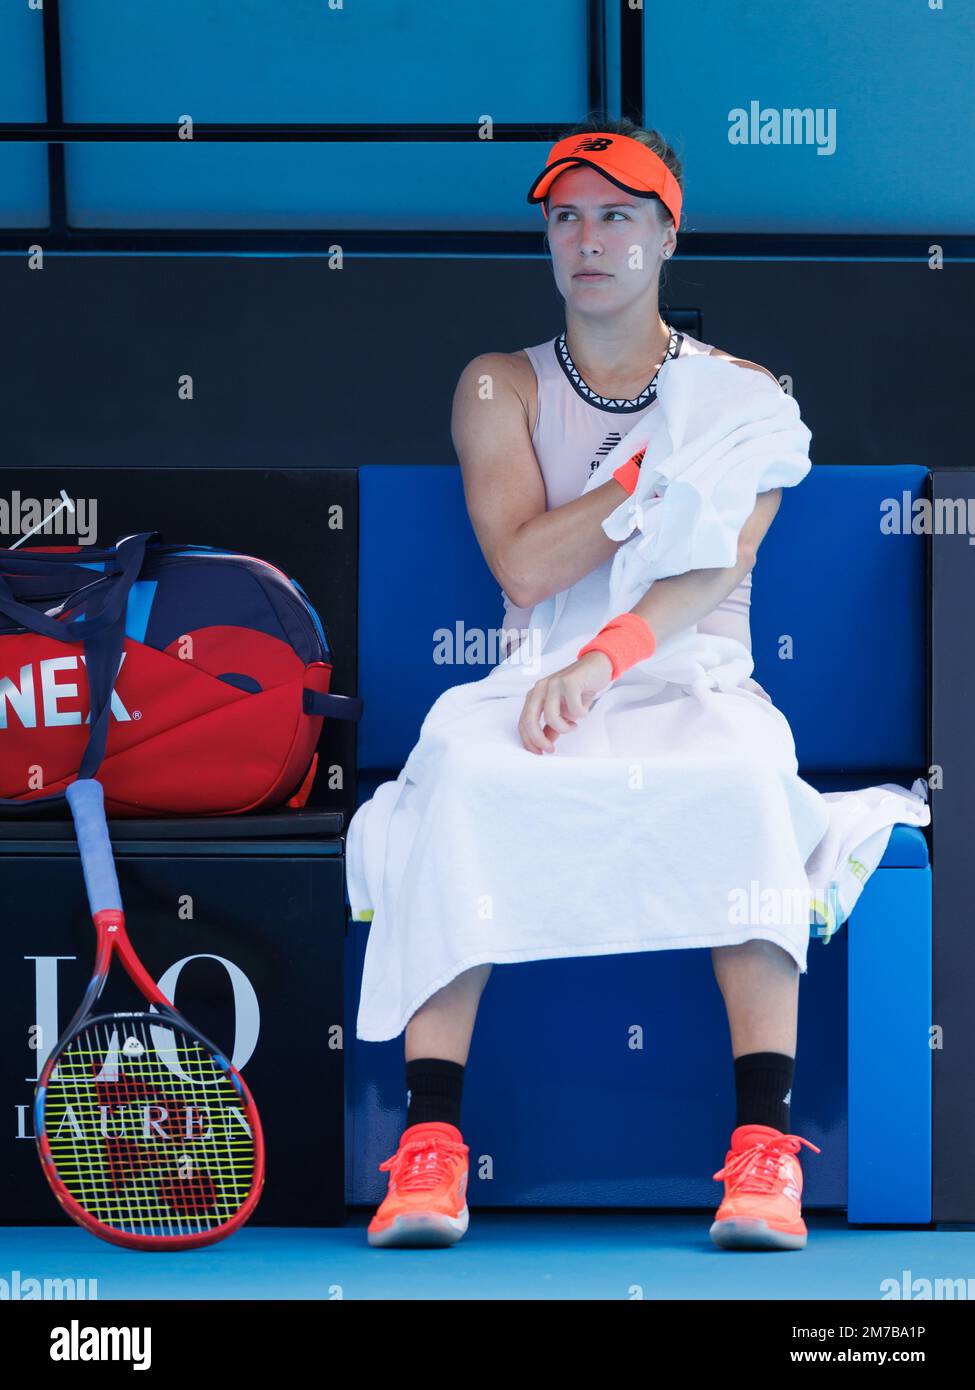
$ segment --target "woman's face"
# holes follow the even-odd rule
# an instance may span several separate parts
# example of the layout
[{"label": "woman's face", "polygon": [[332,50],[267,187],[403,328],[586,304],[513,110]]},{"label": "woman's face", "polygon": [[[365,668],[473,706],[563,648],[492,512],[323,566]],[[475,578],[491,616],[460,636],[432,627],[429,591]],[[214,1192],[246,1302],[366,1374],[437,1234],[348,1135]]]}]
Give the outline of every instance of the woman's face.
[{"label": "woman's face", "polygon": [[547,230],[556,284],[563,297],[581,311],[599,313],[602,309],[617,310],[655,288],[664,251],[676,248],[676,232],[659,200],[639,197],[622,190],[591,167],[574,165],[556,178],[551,186]]}]

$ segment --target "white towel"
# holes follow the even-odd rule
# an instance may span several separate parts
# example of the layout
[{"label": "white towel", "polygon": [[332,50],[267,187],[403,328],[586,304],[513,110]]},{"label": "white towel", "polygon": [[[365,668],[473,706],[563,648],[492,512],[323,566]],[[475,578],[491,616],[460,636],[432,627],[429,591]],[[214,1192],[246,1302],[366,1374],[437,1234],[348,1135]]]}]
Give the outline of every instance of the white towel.
[{"label": "white towel", "polygon": [[579,647],[612,615],[633,604],[656,577],[734,563],[738,534],[760,491],[796,484],[809,471],[808,433],[795,402],[763,374],[701,356],[667,362],[658,377],[658,406],[603,460],[586,485],[595,486],[646,443],[639,487],[604,523],[604,530],[634,535],[609,562],[533,610],[522,643],[482,680],[449,687],[432,706],[402,772],[357,809],[347,832],[347,886],[353,917],[370,921],[356,1036],[377,1042],[396,1037],[422,1002],[473,964],[733,944],[757,937],[778,943],[805,973],[809,933],[829,935],[848,915],[884,852],[894,823],[924,826],[931,820],[923,781],[822,795],[800,777],[789,722],[751,680],[752,657],[740,641],[684,629],[598,694],[575,729],[558,737],[553,755],[538,756],[523,747],[516,728],[528,690],[540,678],[573,663]]},{"label": "white towel", "polygon": [[589,477],[585,491],[606,482],[620,462],[647,443],[636,490],[602,523],[607,536],[621,541],[639,528],[640,538],[618,551],[611,576],[612,603],[634,604],[654,580],[702,568],[729,567],[735,563],[738,536],[760,492],[797,485],[809,472],[810,432],[801,419],[798,403],[768,376],[704,355],[666,362],[658,380],[660,418],[651,432],[647,415]]},{"label": "white towel", "polygon": [[[589,627],[594,635],[610,617],[633,607],[655,580],[699,569],[731,567],[736,561],[739,532],[753,511],[759,492],[797,485],[809,472],[810,431],[801,419],[798,403],[767,375],[703,354],[665,362],[658,376],[658,409],[645,415],[603,459],[589,477],[582,495],[607,481],[621,464],[645,447],[637,488],[602,523],[605,534],[616,541],[631,537],[609,563],[608,585],[602,568],[535,608],[528,623],[542,632],[542,649],[560,649]],[[720,640],[701,636],[692,627],[668,644],[668,651],[700,652],[701,643]],[[751,660],[747,647],[734,641],[728,649],[727,661]],[[714,678],[738,684],[740,664]],[[645,665],[659,660],[660,649]]]}]

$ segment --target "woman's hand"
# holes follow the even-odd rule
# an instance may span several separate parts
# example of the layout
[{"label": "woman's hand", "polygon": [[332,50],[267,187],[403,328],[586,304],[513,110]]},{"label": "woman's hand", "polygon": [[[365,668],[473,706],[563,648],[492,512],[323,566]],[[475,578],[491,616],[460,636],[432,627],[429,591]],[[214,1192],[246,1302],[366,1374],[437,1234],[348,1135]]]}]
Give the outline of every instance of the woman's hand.
[{"label": "woman's hand", "polygon": [[[609,657],[599,651],[593,651],[565,668],[542,679],[533,686],[526,699],[518,726],[523,745],[529,751],[539,753],[554,752],[555,742],[559,734],[571,731],[589,708],[595,695],[609,683],[612,677],[612,664]],[[540,725],[544,715],[544,730]]]}]

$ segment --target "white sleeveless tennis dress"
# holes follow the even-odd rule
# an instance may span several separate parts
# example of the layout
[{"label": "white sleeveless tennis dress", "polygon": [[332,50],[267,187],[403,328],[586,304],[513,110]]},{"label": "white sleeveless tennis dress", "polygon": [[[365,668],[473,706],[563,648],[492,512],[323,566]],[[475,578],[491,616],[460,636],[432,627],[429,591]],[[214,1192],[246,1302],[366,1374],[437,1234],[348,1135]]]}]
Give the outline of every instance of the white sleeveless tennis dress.
[{"label": "white sleeveless tennis dress", "polygon": [[[557,508],[579,497],[593,468],[639,420],[657,408],[656,383],[659,370],[634,400],[611,399],[599,395],[586,384],[572,362],[563,332],[556,338],[524,349],[536,373],[538,410],[532,440],[546,489],[546,510]],[[752,578],[750,571],[735,590],[697,624],[698,632],[737,638],[751,651],[749,620]],[[671,327],[669,347],[663,360],[710,353],[713,347]],[[502,588],[505,628],[524,630],[531,610],[516,606]],[[749,687],[764,695],[758,683],[750,680]]]}]

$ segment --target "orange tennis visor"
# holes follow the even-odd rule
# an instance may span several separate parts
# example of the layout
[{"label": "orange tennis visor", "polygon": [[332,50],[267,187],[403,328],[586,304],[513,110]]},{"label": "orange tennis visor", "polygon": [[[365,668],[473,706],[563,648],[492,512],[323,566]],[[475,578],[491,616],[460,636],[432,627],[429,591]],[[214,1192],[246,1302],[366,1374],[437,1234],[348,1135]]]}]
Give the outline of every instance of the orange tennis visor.
[{"label": "orange tennis visor", "polygon": [[543,201],[555,179],[570,166],[585,165],[593,168],[618,187],[637,196],[657,195],[674,217],[674,226],[679,228],[682,198],[679,184],[663,160],[644,144],[630,137],[606,132],[570,135],[551,146],[544,170],[535,179],[527,195],[528,202],[542,204],[543,215],[548,216]]}]

